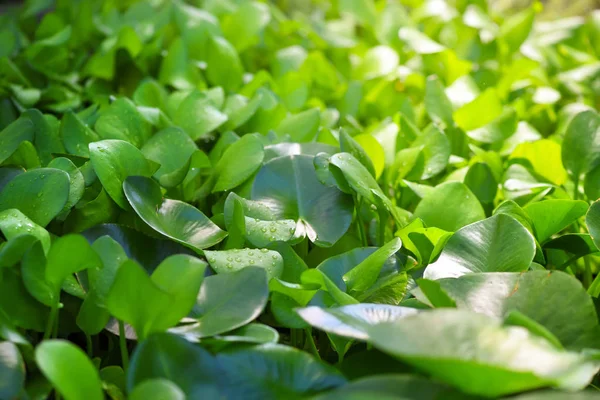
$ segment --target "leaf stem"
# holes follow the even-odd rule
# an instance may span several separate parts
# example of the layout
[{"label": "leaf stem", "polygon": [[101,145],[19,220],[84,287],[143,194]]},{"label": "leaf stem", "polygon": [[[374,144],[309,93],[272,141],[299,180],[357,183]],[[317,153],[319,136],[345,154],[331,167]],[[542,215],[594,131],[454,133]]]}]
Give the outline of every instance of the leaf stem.
[{"label": "leaf stem", "polygon": [[593,278],[589,259],[586,257],[584,257],[584,262],[585,268],[583,278],[583,285],[587,290],[591,284],[593,280]]},{"label": "leaf stem", "polygon": [[379,233],[378,244],[379,246],[383,246],[385,244],[385,240],[386,224],[387,213],[380,210],[379,215]]},{"label": "leaf stem", "polygon": [[359,237],[364,247],[368,246],[368,244],[363,220],[361,215],[362,201],[357,195],[354,195],[354,202],[356,206],[356,222],[358,226],[358,229]]},{"label": "leaf stem", "polygon": [[579,195],[579,175],[576,175],[573,179],[574,186],[573,193],[573,200],[577,200]]},{"label": "leaf stem", "polygon": [[314,355],[320,360],[321,358],[315,342],[313,337],[311,328],[309,327],[310,328],[305,328],[306,341],[311,352]]},{"label": "leaf stem", "polygon": [[88,356],[91,358],[93,357],[93,348],[92,337],[88,334],[86,332],[86,347]]},{"label": "leaf stem", "polygon": [[58,305],[56,304],[52,304],[46,327],[43,338],[43,340],[46,340],[50,338],[54,331],[55,322],[57,318],[58,310]]},{"label": "leaf stem", "polygon": [[119,342],[122,361],[124,373],[127,377],[127,373],[129,365],[129,355],[127,349],[125,331],[124,322],[120,320],[118,321],[119,329]]}]

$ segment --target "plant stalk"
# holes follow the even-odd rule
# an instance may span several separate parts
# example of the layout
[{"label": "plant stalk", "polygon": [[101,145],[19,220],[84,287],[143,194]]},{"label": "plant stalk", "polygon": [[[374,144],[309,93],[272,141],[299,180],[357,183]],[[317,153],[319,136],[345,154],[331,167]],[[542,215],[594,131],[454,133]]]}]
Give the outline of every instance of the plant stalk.
[{"label": "plant stalk", "polygon": [[321,358],[317,347],[313,337],[311,328],[305,328],[306,342],[312,354],[320,360]]},{"label": "plant stalk", "polygon": [[54,332],[55,324],[56,319],[57,321],[58,309],[58,305],[54,304],[53,304],[51,308],[43,338],[43,340],[46,340],[50,338]]},{"label": "plant stalk", "polygon": [[362,199],[360,199],[355,194],[354,198],[354,202],[356,206],[356,217],[357,215],[356,221],[358,228],[359,237],[363,245],[363,246],[367,247],[368,243],[365,230],[364,223],[362,219],[361,212],[362,203]]},{"label": "plant stalk", "polygon": [[119,342],[123,368],[125,374],[127,377],[127,373],[129,365],[129,357],[127,349],[124,322],[120,320],[118,321],[119,328]]}]

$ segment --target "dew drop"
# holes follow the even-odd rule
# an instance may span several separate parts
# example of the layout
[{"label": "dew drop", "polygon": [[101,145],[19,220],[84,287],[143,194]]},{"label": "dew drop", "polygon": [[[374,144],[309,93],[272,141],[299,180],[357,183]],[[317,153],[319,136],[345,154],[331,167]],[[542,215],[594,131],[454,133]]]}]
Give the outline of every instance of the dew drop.
[{"label": "dew drop", "polygon": [[262,229],[261,227],[261,231],[264,233],[268,232],[267,231],[267,228],[263,227]]},{"label": "dew drop", "polygon": [[240,262],[243,260],[239,257],[238,257],[234,259],[236,260],[235,261],[239,263]]},{"label": "dew drop", "polygon": [[42,174],[38,176],[42,179],[45,179],[45,175],[43,174]]},{"label": "dew drop", "polygon": [[264,253],[267,253],[268,251],[269,250],[265,248],[261,248],[260,251]]},{"label": "dew drop", "polygon": [[227,263],[226,266],[228,269],[232,269],[233,267],[234,266],[230,263]]},{"label": "dew drop", "polygon": [[227,256],[227,261],[231,261],[229,262],[233,261],[233,257],[229,256],[228,258]]},{"label": "dew drop", "polygon": [[37,194],[37,197],[40,198],[42,197],[42,193],[41,192]]},{"label": "dew drop", "polygon": [[276,262],[272,262],[271,266],[272,264],[272,266],[276,266]]},{"label": "dew drop", "polygon": [[213,263],[217,260],[214,258],[210,258],[209,261],[211,263]]},{"label": "dew drop", "polygon": [[270,232],[274,233],[278,231],[277,230],[275,227],[271,227],[273,228],[270,228]]},{"label": "dew drop", "polygon": [[278,259],[277,255],[272,255],[272,259],[277,260]]},{"label": "dew drop", "polygon": [[249,260],[249,264],[254,265],[255,263],[255,261],[253,260]]},{"label": "dew drop", "polygon": [[272,242],[277,240],[276,239],[274,236],[270,236],[269,240]]},{"label": "dew drop", "polygon": [[255,252],[251,251],[247,254],[252,257],[253,255],[254,257],[254,253]]}]

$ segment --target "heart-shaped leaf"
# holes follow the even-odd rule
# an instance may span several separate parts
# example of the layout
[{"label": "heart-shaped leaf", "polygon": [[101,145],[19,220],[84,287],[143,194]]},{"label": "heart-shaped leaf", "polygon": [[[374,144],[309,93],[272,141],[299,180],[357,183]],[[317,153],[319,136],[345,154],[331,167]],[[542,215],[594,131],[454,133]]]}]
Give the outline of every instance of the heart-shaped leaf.
[{"label": "heart-shaped leaf", "polygon": [[585,214],[588,208],[588,204],[584,201],[580,201],[561,199],[552,199],[539,202],[531,203],[525,206],[524,209],[532,222],[536,237],[540,244],[544,243],[553,235],[563,230]]},{"label": "heart-shaped leaf", "polygon": [[265,248],[259,249],[236,249],[224,251],[204,251],[205,255],[212,269],[219,273],[229,273],[238,271],[249,266],[254,266],[262,268],[266,271],[268,279],[280,277],[283,271],[284,265],[282,257],[278,252],[269,250]]},{"label": "heart-shaped leaf", "polygon": [[308,307],[296,310],[303,319],[314,327],[332,334],[359,340],[369,340],[368,332],[366,327],[389,321],[395,321],[418,312],[418,310],[411,308],[378,304],[372,304],[362,303],[360,304],[350,305],[334,308],[327,309],[315,306]]},{"label": "heart-shaped leaf", "polygon": [[181,338],[167,333],[155,333],[139,344],[133,354],[127,378],[127,388],[130,393],[139,385],[154,379],[161,378],[168,380],[174,383],[186,394],[187,398],[207,397],[212,398],[218,397],[218,389],[216,384],[219,370],[215,359],[208,351]]},{"label": "heart-shaped leaf", "polygon": [[535,242],[529,231],[513,218],[504,214],[498,214],[482,221],[471,224],[457,231],[448,241],[437,261],[427,267],[424,273],[425,278],[434,280],[449,277],[457,277],[474,272],[518,272],[528,270],[535,253]]},{"label": "heart-shaped leaf", "polygon": [[45,376],[66,400],[75,400],[83,398],[94,400],[102,400],[104,397],[102,390],[100,378],[95,367],[82,350],[69,342],[62,340],[49,340],[42,343],[35,349],[35,359],[38,366]]},{"label": "heart-shaped leaf", "polygon": [[[455,301],[458,308],[464,308],[493,317],[502,318],[511,310],[517,310],[546,328],[559,339],[566,348],[577,350],[587,347],[597,347],[600,343],[596,340],[590,342],[587,338],[595,335],[594,330],[598,325],[598,319],[595,314],[593,302],[585,290],[577,280],[563,272],[530,271],[525,273],[480,273],[464,275],[456,279],[442,279],[437,281],[445,292]],[[533,300],[543,298],[545,301],[538,302]],[[553,296],[544,296],[550,292]],[[565,324],[566,319],[569,323]]]},{"label": "heart-shaped leaf", "polygon": [[198,295],[191,317],[198,321],[172,329],[171,331],[184,336],[191,340],[195,340],[223,333],[242,326],[257,318],[266,305],[269,293],[265,269],[249,266],[236,272],[211,276],[205,279]]},{"label": "heart-shaped leaf", "polygon": [[220,381],[228,397],[235,398],[243,397],[266,398],[288,398],[301,397],[336,387],[345,383],[345,378],[337,371],[331,367],[316,360],[306,353],[290,347],[272,344],[268,344],[229,353],[222,353],[217,356],[217,360],[222,370]]},{"label": "heart-shaped leaf", "polygon": [[165,187],[170,187],[178,185],[184,179],[187,172],[186,164],[193,153],[197,150],[197,146],[189,136],[182,130],[174,127],[170,127],[159,131],[148,140],[140,150],[146,158],[160,164],[160,168],[154,173],[154,177]]},{"label": "heart-shaped leaf", "polygon": [[469,190],[467,186],[459,182],[448,182],[436,186],[431,192],[427,193],[419,203],[414,212],[414,216],[422,219],[428,227],[437,227],[449,231],[456,231],[467,225],[485,218],[485,213],[477,197]]},{"label": "heart-shaped leaf", "polygon": [[[544,339],[534,336],[522,327],[503,327],[500,320],[463,310],[449,309],[420,312],[397,321],[374,325],[368,329],[370,340],[375,346],[432,375],[470,394],[494,397],[549,386],[573,390],[585,388],[598,369],[597,362],[587,360],[583,355],[558,350]],[[440,336],[448,339],[439,340]],[[545,362],[540,363],[541,356]]]},{"label": "heart-shaped leaf", "polygon": [[189,204],[177,200],[163,199],[159,184],[149,178],[139,176],[127,177],[123,185],[123,189],[129,202],[137,214],[153,229],[165,236],[198,251],[216,244],[223,240],[227,235],[200,211]]},{"label": "heart-shaped leaf", "polygon": [[153,175],[157,168],[148,161],[144,156],[142,152],[129,143],[121,140],[103,140],[105,141],[96,142],[89,144],[90,156],[95,173],[106,191],[115,202],[122,208],[126,210],[130,210],[129,204],[123,192],[123,183],[128,176],[142,176],[149,177]]},{"label": "heart-shaped leaf", "polygon": [[35,223],[43,227],[49,224],[63,209],[69,197],[70,185],[69,175],[65,172],[54,168],[41,168],[28,171],[13,178],[10,182],[0,193],[0,211],[11,209],[18,209]]},{"label": "heart-shaped leaf", "polygon": [[600,157],[598,156],[600,149],[600,116],[595,111],[583,111],[572,119],[567,129],[562,145],[562,161],[565,167],[574,177],[579,178],[580,174],[588,172],[600,164]]},{"label": "heart-shaped leaf", "polygon": [[293,219],[297,221],[296,231],[295,235],[301,237],[305,235],[313,242],[322,246],[331,246],[340,239],[349,227],[352,220],[352,203],[350,198],[336,188],[324,186],[317,178],[313,164],[313,157],[302,155],[294,155],[274,159],[265,164],[258,172],[252,188],[252,199],[259,201],[269,207],[278,219]]}]

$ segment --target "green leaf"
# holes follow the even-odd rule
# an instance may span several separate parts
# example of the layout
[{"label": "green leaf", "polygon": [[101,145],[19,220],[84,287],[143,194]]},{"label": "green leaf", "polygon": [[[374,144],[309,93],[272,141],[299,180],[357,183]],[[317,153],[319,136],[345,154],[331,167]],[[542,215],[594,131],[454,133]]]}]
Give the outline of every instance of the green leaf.
[{"label": "green leaf", "polygon": [[471,102],[463,106],[454,112],[453,116],[456,123],[463,130],[468,131],[479,128],[492,122],[502,114],[503,108],[498,95],[495,89],[488,89]]},{"label": "green leaf", "polygon": [[13,178],[10,182],[0,193],[0,211],[11,209],[17,209],[25,215],[33,222],[43,227],[47,226],[63,209],[68,200],[70,187],[69,180],[69,176],[66,172],[52,168],[41,168],[28,171]]},{"label": "green leaf", "polygon": [[437,281],[448,295],[455,300],[458,308],[464,308],[498,318],[502,318],[512,310],[518,311],[535,321],[550,331],[568,349],[579,350],[592,344],[597,347],[597,339],[587,343],[586,335],[590,334],[598,325],[598,318],[595,314],[594,304],[580,283],[573,277],[559,271],[530,271],[523,273],[480,273],[465,275],[456,279],[442,279]]},{"label": "green leaf", "polygon": [[592,204],[589,208],[585,219],[588,230],[596,246],[600,248],[600,199]]},{"label": "green leaf", "polygon": [[417,299],[426,304],[430,304],[432,307],[439,308],[456,308],[456,303],[441,286],[441,282],[427,279],[420,278],[416,281],[419,289],[414,289],[413,293]]},{"label": "green leaf", "polygon": [[478,162],[470,166],[465,176],[464,183],[475,195],[482,204],[488,204],[493,203],[497,193],[498,185],[491,169],[487,164]]},{"label": "green leaf", "polygon": [[382,268],[389,257],[393,256],[402,246],[402,241],[398,238],[394,238],[366,258],[359,264],[343,275],[343,278],[347,286],[349,291],[363,292],[371,287],[376,281],[381,272]]},{"label": "green leaf", "polygon": [[217,182],[211,191],[216,192],[230,190],[238,186],[254,174],[261,167],[264,157],[264,150],[262,142],[257,136],[247,134],[227,148],[215,166],[214,174],[214,178]]},{"label": "green leaf", "polygon": [[578,178],[580,174],[586,173],[590,171],[600,164],[600,125],[600,117],[595,111],[583,111],[575,116],[571,121],[566,131],[562,145],[562,162],[565,167],[573,176]]},{"label": "green leaf", "polygon": [[267,5],[256,1],[248,1],[240,4],[236,11],[226,16],[223,20],[221,25],[225,36],[230,43],[240,52],[244,50],[256,42],[261,31],[267,26],[271,19],[270,10]]},{"label": "green leaf", "polygon": [[517,51],[529,35],[534,23],[535,11],[535,7],[530,7],[506,19],[500,28],[499,38],[506,46],[509,54]]},{"label": "green leaf", "polygon": [[362,340],[369,340],[368,327],[382,323],[387,322],[395,321],[418,312],[418,310],[411,308],[379,304],[372,304],[360,303],[362,304],[349,305],[332,308],[322,308],[317,306],[313,306],[302,308],[297,310],[298,314],[308,323],[314,327],[329,333],[353,339]]},{"label": "green leaf", "polygon": [[7,399],[16,398],[22,391],[25,381],[25,364],[17,346],[11,342],[7,341],[0,341],[0,396]]},{"label": "green leaf", "polygon": [[125,195],[133,208],[142,220],[148,224],[151,228],[172,240],[187,246],[197,251],[210,247],[220,242],[226,237],[227,233],[221,230],[200,211],[194,207],[181,201],[163,198],[161,193],[160,186],[152,179],[139,176],[131,176],[126,179],[123,184]]},{"label": "green leaf", "polygon": [[47,167],[62,170],[69,174],[69,178],[70,182],[68,199],[63,209],[63,213],[64,215],[76,205],[83,196],[85,188],[85,183],[84,176],[70,159],[63,157],[59,157],[52,160]]},{"label": "green leaf", "polygon": [[106,307],[114,317],[127,322],[133,326],[139,338],[145,338],[149,333],[165,330],[170,326],[161,325],[163,314],[168,312],[172,297],[153,283],[145,270],[132,260],[126,260],[120,267],[115,277],[114,282],[106,298]]},{"label": "green leaf", "polygon": [[433,122],[438,123],[443,123],[447,126],[452,126],[454,122],[453,119],[453,107],[446,95],[445,90],[439,79],[435,76],[427,79],[424,102],[427,113]]},{"label": "green leaf", "polygon": [[567,179],[567,171],[562,167],[561,154],[561,148],[560,144],[554,141],[546,139],[542,139],[534,142],[521,143],[515,148],[510,157],[513,158],[523,158],[528,160],[533,167],[534,171],[551,182],[557,185],[561,185],[565,183]]},{"label": "green leaf", "polygon": [[582,201],[559,199],[553,199],[527,204],[524,209],[532,222],[536,237],[541,244],[547,241],[553,235],[568,227],[587,212],[588,206],[586,202]]},{"label": "green leaf", "polygon": [[339,134],[340,146],[342,152],[350,153],[366,168],[374,178],[376,174],[375,168],[371,159],[364,149],[343,129],[341,129]]},{"label": "green leaf", "polygon": [[273,343],[277,343],[279,340],[279,332],[270,326],[258,323],[251,323],[242,327],[223,334],[214,336],[212,340],[224,343],[252,343],[256,344]]},{"label": "green leaf", "polygon": [[24,117],[20,117],[2,130],[0,133],[0,164],[4,163],[7,159],[13,155],[18,148],[20,144],[26,141],[33,142],[35,129],[32,121],[28,118]]},{"label": "green leaf", "polygon": [[535,242],[529,231],[513,218],[504,214],[499,214],[467,226],[457,231],[448,241],[437,261],[427,267],[424,273],[424,278],[434,280],[449,277],[457,277],[474,272],[519,272],[527,270],[533,259],[535,252]]},{"label": "green leaf", "polygon": [[6,239],[8,240],[24,234],[31,235],[40,241],[44,251],[47,253],[50,248],[50,234],[45,229],[31,221],[27,216],[17,209],[10,209],[0,212],[0,230]]},{"label": "green leaf", "polygon": [[65,400],[75,400],[83,398],[94,400],[103,400],[104,396],[102,391],[100,378],[98,372],[82,350],[69,342],[62,340],[48,340],[40,344],[35,351],[35,359],[38,366],[44,375],[53,385]]},{"label": "green leaf", "polygon": [[[244,72],[243,66],[235,49],[224,37],[210,36],[208,40],[207,53],[207,64],[206,75],[209,82],[215,86],[220,86],[229,91],[237,90],[241,85]],[[227,68],[223,68],[226,64]]]},{"label": "green leaf", "polygon": [[159,378],[168,380],[179,387],[185,394],[187,398],[207,397],[212,398],[218,397],[217,383],[219,368],[215,359],[208,351],[177,336],[165,333],[155,333],[139,344],[133,354],[127,378],[127,388],[130,393],[145,382],[151,382]]},{"label": "green leaf", "polygon": [[144,119],[135,106],[131,101],[125,98],[119,98],[110,105],[109,107],[102,111],[94,126],[95,129],[101,139],[113,139],[122,140],[130,143],[139,149],[151,136],[151,127]]},{"label": "green leaf", "polygon": [[82,233],[90,243],[92,243],[103,236],[109,236],[121,246],[127,256],[142,265],[149,271],[153,271],[163,260],[172,255],[177,254],[194,254],[193,251],[174,241],[148,236],[138,231],[123,225],[111,224],[102,224],[86,230]]},{"label": "green leaf", "polygon": [[153,175],[157,168],[144,157],[143,153],[129,143],[121,140],[103,140],[105,141],[96,142],[89,144],[90,158],[95,172],[107,193],[120,207],[126,210],[130,209],[129,204],[123,192],[123,183],[128,176],[142,176],[149,177]]},{"label": "green leaf", "polygon": [[89,144],[101,139],[91,128],[86,125],[78,115],[70,111],[66,112],[61,121],[60,130],[60,135],[67,151],[72,154],[84,157],[89,157]]},{"label": "green leaf", "polygon": [[251,348],[217,355],[217,359],[222,368],[222,375],[220,375],[220,381],[227,396],[231,398],[249,397],[258,398],[299,398],[342,385],[346,380],[339,372],[332,367],[316,360],[308,354],[294,348],[275,344],[267,344]]},{"label": "green leaf", "polygon": [[207,137],[210,133],[224,124],[227,120],[227,116],[217,108],[206,94],[198,91],[194,91],[184,98],[173,116],[173,122],[187,133],[193,141]]},{"label": "green leaf", "polygon": [[106,298],[106,306],[114,316],[133,325],[138,336],[142,338],[147,337],[150,333],[163,331],[175,325],[190,312],[194,304],[203,279],[206,264],[198,259],[188,255],[173,255],[162,262],[149,277],[145,271],[132,261],[126,261],[119,267],[113,284]]},{"label": "green leaf", "polygon": [[168,380],[160,378],[156,378],[147,380],[136,386],[130,394],[128,398],[132,400],[142,400],[151,398],[155,398],[165,400],[185,400],[185,393],[174,383]]},{"label": "green leaf", "polygon": [[295,236],[300,237],[306,236],[317,245],[329,247],[340,239],[350,226],[352,219],[352,202],[349,197],[334,187],[327,187],[319,182],[313,164],[313,157],[302,155],[293,155],[276,158],[266,163],[259,171],[255,179],[252,189],[252,199],[260,202],[270,208],[277,219],[292,219],[297,221]]},{"label": "green leaf", "polygon": [[485,213],[480,203],[475,195],[469,190],[467,186],[459,182],[447,182],[436,186],[431,192],[427,193],[419,203],[414,212],[414,216],[422,219],[428,227],[437,227],[449,231],[455,231],[467,225],[485,218]]},{"label": "green leaf", "polygon": [[219,273],[229,273],[238,271],[248,266],[254,266],[262,268],[266,271],[268,280],[275,277],[280,277],[283,271],[283,260],[281,256],[278,252],[264,248],[260,249],[237,249],[222,251],[204,251],[205,255],[212,269]]},{"label": "green leaf", "polygon": [[191,138],[182,129],[171,127],[159,131],[148,140],[141,149],[141,151],[145,158],[160,164],[160,168],[153,175],[164,187],[172,187],[177,185],[183,181],[187,172],[187,166],[189,159],[198,148]]},{"label": "green leaf", "polygon": [[190,316],[198,321],[178,327],[170,331],[184,336],[191,340],[197,340],[204,337],[209,337],[236,329],[256,319],[266,305],[269,292],[265,269],[249,266],[236,272],[211,276],[205,279],[198,295],[196,303]]},{"label": "green leaf", "polygon": [[293,141],[303,143],[312,141],[316,135],[320,124],[320,110],[313,108],[302,112],[288,116],[277,126],[276,131],[279,136],[290,135]]},{"label": "green leaf", "polygon": [[70,234],[61,237],[54,241],[47,256],[47,260],[45,272],[45,276],[48,283],[54,292],[55,296],[55,300],[58,300],[58,293],[64,282],[70,275],[87,269],[100,267],[102,261],[83,236],[74,234]]},{"label": "green leaf", "polygon": [[[502,327],[500,320],[463,310],[441,309],[422,312],[395,322],[379,324],[369,328],[370,339],[376,347],[395,356],[429,374],[456,387],[469,394],[493,397],[549,386],[572,390],[579,390],[586,387],[598,368],[595,362],[587,360],[579,354],[557,350],[547,341],[531,334],[522,327]],[[443,336],[448,340],[438,340]],[[541,356],[545,362],[540,363]]]},{"label": "green leaf", "polygon": [[432,177],[438,174],[444,170],[448,164],[449,158],[451,154],[451,149],[448,137],[436,127],[432,127],[428,129],[413,142],[411,146],[422,147],[422,153],[424,157],[424,162],[423,171],[420,178],[424,180]]}]

